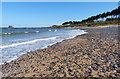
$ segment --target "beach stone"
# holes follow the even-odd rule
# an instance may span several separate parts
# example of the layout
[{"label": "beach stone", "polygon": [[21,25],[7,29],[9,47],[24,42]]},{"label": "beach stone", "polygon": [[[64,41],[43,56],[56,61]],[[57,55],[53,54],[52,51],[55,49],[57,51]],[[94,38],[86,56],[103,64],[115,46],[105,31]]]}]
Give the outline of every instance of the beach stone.
[{"label": "beach stone", "polygon": [[71,68],[69,68],[68,71],[71,72],[74,70]]},{"label": "beach stone", "polygon": [[6,64],[4,68],[3,69],[3,73],[5,76],[8,75],[10,76],[15,75],[11,73],[16,73],[15,77],[16,76],[24,76],[47,77],[84,77],[82,78],[91,77],[111,77],[119,77],[120,75],[120,69],[119,71],[120,63],[119,58],[120,56],[118,52],[118,39],[114,36],[113,31],[113,29],[111,29],[111,32],[108,28],[107,30],[104,28],[97,28],[95,27],[94,29],[92,28],[87,29],[85,28],[88,32],[88,34],[85,34],[77,36],[77,38],[72,39],[62,42],[58,43],[54,45],[44,49],[40,49],[35,52],[31,52],[21,58],[15,62],[14,61]]},{"label": "beach stone", "polygon": [[93,70],[98,70],[98,67],[92,66]]},{"label": "beach stone", "polygon": [[56,62],[51,62],[50,65],[55,66],[56,64]]},{"label": "beach stone", "polygon": [[72,54],[76,54],[78,52],[72,52]]},{"label": "beach stone", "polygon": [[61,62],[63,63],[67,63],[67,60],[65,59]]},{"label": "beach stone", "polygon": [[45,66],[45,64],[41,64],[44,66]]},{"label": "beach stone", "polygon": [[62,65],[60,68],[59,66],[59,70],[62,71],[63,69]]},{"label": "beach stone", "polygon": [[72,54],[70,53],[66,53],[67,56]]},{"label": "beach stone", "polygon": [[92,69],[92,66],[88,66],[88,69]]},{"label": "beach stone", "polygon": [[116,70],[117,73],[120,73],[120,70]]},{"label": "beach stone", "polygon": [[101,64],[96,62],[97,63],[93,63],[96,64],[98,66],[102,65]]},{"label": "beach stone", "polygon": [[118,61],[117,66],[120,67],[120,62],[119,63]]},{"label": "beach stone", "polygon": [[109,77],[115,77],[115,74],[114,73],[110,73]]},{"label": "beach stone", "polygon": [[89,52],[94,52],[91,50],[86,50]]},{"label": "beach stone", "polygon": [[32,66],[30,67],[33,69],[36,67]]},{"label": "beach stone", "polygon": [[113,64],[113,68],[118,68],[118,65],[115,64],[114,66]]},{"label": "beach stone", "polygon": [[109,71],[109,67],[107,67],[106,66],[105,71]]},{"label": "beach stone", "polygon": [[71,62],[73,61],[69,60],[67,61]]},{"label": "beach stone", "polygon": [[99,77],[105,77],[103,75],[99,75]]},{"label": "beach stone", "polygon": [[46,68],[46,71],[49,71],[54,69],[53,66],[49,66],[49,68]]},{"label": "beach stone", "polygon": [[78,58],[79,60],[79,56],[75,56],[76,61]]},{"label": "beach stone", "polygon": [[54,56],[54,58],[58,58],[58,56]]},{"label": "beach stone", "polygon": [[90,78],[94,76],[90,74],[87,76],[90,77]]}]

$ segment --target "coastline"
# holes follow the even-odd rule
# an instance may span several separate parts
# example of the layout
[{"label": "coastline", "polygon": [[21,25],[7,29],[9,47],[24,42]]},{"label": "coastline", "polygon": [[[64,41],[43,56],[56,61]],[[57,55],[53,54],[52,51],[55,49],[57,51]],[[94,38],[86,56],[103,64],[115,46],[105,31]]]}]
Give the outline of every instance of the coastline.
[{"label": "coastline", "polygon": [[[118,73],[119,67],[116,67],[120,65],[117,59],[118,55],[117,50],[118,45],[117,41],[118,39],[116,38],[118,33],[112,33],[109,30],[114,30],[114,28],[118,28],[117,27],[113,27],[113,29],[111,29],[112,27],[109,28],[105,27],[104,28],[104,29],[99,27],[93,28],[92,27],[88,28],[83,27],[78,29],[86,30],[88,33],[76,36],[75,38],[70,39],[59,42],[55,44],[44,49],[41,49],[34,51],[28,53],[23,55],[19,58],[9,63],[2,65],[2,69],[3,75],[4,76],[10,77],[8,76],[17,77],[24,77],[22,76],[29,77],[35,76],[38,77],[72,77],[76,76],[83,77],[101,77],[99,76],[107,77],[111,76],[111,72],[112,74],[112,76],[119,77],[120,75],[120,73]],[[111,69],[106,69],[107,67],[115,65],[117,64],[117,66]],[[112,52],[108,52],[111,50],[112,50]],[[113,52],[115,52],[116,51],[115,55]],[[115,59],[111,59],[114,58],[115,56]],[[105,56],[107,55],[108,57]],[[107,70],[106,72],[104,71]],[[112,71],[114,70],[115,72]],[[109,48],[110,46],[110,50]],[[112,53],[112,57],[111,55]]]},{"label": "coastline", "polygon": [[92,26],[88,27],[81,26],[79,27],[62,27],[65,28],[72,28],[76,29],[87,28],[100,28],[113,27],[118,27],[120,25],[116,24],[118,25],[110,25],[98,26],[94,27],[96,26],[90,27]]}]

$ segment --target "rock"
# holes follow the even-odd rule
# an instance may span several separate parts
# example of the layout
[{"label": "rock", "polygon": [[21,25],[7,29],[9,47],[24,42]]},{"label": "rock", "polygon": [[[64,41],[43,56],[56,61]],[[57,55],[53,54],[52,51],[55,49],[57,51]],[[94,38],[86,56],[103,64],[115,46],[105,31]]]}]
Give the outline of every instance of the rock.
[{"label": "rock", "polygon": [[79,57],[80,56],[75,56],[76,61]]},{"label": "rock", "polygon": [[68,71],[71,72],[74,70],[71,68],[69,68]]},{"label": "rock", "polygon": [[94,52],[91,50],[86,50],[89,52]]},{"label": "rock", "polygon": [[88,66],[88,69],[92,69],[92,66]]},{"label": "rock", "polygon": [[85,71],[84,75],[85,74],[91,75],[92,71],[91,70]]},{"label": "rock", "polygon": [[78,52],[72,52],[72,54],[76,54]]},{"label": "rock", "polygon": [[49,66],[49,68],[46,68],[46,71],[49,71],[54,69],[53,66]]},{"label": "rock", "polygon": [[113,68],[117,68],[119,67],[115,64],[114,66],[113,64]]},{"label": "rock", "polygon": [[116,64],[113,66],[116,68],[118,68],[118,65]]},{"label": "rock", "polygon": [[62,71],[63,69],[62,65],[60,68],[59,66],[59,70]]},{"label": "rock", "polygon": [[98,66],[102,65],[101,64],[96,62],[97,63],[93,63],[96,64]]},{"label": "rock", "polygon": [[87,55],[92,55],[89,53],[87,53]]},{"label": "rock", "polygon": [[9,25],[8,28],[15,28],[13,26]]},{"label": "rock", "polygon": [[71,55],[71,53],[66,53],[66,55]]},{"label": "rock", "polygon": [[108,76],[111,77],[115,77],[115,75],[116,74],[112,73]]},{"label": "rock", "polygon": [[120,62],[119,63],[118,61],[117,66],[120,67]]},{"label": "rock", "polygon": [[116,70],[117,73],[120,73],[120,70]]},{"label": "rock", "polygon": [[98,70],[98,67],[92,66],[93,70]]},{"label": "rock", "polygon": [[56,64],[56,62],[51,62],[50,65],[55,66]]},{"label": "rock", "polygon": [[99,75],[99,77],[103,77],[105,76]]},{"label": "rock", "polygon": [[32,69],[36,67],[32,66],[31,66]]},{"label": "rock", "polygon": [[35,74],[32,76],[35,77]]},{"label": "rock", "polygon": [[61,61],[63,63],[67,63],[67,62],[66,58],[65,60]]}]

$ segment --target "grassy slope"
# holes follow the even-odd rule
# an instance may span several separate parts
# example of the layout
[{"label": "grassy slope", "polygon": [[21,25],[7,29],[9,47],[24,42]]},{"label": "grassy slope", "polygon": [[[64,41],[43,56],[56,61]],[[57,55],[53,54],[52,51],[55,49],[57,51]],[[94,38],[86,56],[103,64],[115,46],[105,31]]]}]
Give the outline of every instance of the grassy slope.
[{"label": "grassy slope", "polygon": [[98,22],[89,23],[85,24],[87,23],[81,24],[77,24],[67,25],[61,26],[63,25],[53,25],[52,28],[56,28],[69,27],[82,27],[80,26],[89,27],[93,27],[94,25],[94,27],[98,26],[111,25],[120,25],[120,20],[112,20],[114,21],[110,21]]}]

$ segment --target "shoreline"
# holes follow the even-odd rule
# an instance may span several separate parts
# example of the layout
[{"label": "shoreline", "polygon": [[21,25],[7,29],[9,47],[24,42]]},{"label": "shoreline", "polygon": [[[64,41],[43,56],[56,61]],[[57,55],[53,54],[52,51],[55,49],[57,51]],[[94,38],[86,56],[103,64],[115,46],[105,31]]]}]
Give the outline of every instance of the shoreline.
[{"label": "shoreline", "polygon": [[[85,77],[88,76],[92,76],[89,73],[90,71],[94,78],[95,77],[100,76],[94,73],[98,73],[97,71],[99,68],[96,70],[95,69],[93,74],[91,71],[91,68],[86,68],[86,64],[85,66],[83,66],[86,72],[85,72],[81,70],[81,66],[85,63],[87,64],[89,62],[89,65],[93,65],[92,64],[92,58],[90,58],[88,53],[94,50],[90,48],[92,44],[91,45],[92,41],[96,43],[96,37],[98,41],[99,34],[103,33],[99,30],[103,29],[99,27],[97,28],[91,28],[93,27],[87,28],[83,27],[78,29],[87,30],[85,31],[89,32],[81,35],[77,35],[76,37],[70,39],[64,40],[61,42],[59,42],[48,47],[43,49],[39,49],[35,51],[29,52],[23,55],[17,59],[9,63],[3,64],[3,75],[6,76],[15,76],[19,77],[23,76],[30,77],[34,76],[41,77],[49,76],[56,77],[64,77],[66,73],[66,77],[78,76],[82,77],[81,76]],[[80,61],[74,61],[78,59],[80,59],[84,60],[84,63]],[[83,74],[77,74],[77,70],[81,71],[82,73]],[[94,51],[100,51],[100,49],[98,50],[99,45],[98,47],[97,45],[97,50]],[[87,59],[90,59],[91,61],[87,61]],[[49,73],[53,74],[54,72],[54,75],[50,75]],[[103,35],[103,39],[100,41],[103,41],[104,37]],[[81,53],[82,50],[85,53]],[[76,55],[74,56],[70,56],[68,55]],[[70,67],[70,65],[73,65],[73,67]],[[73,74],[73,72],[75,73],[76,71],[76,74]],[[86,49],[88,50],[90,51],[86,51]],[[67,62],[67,64],[65,63],[63,62]],[[118,69],[117,67],[115,70]],[[71,72],[72,74],[68,73]],[[107,76],[110,75],[109,73]],[[106,77],[105,75],[102,76]],[[93,35],[97,36],[95,37]],[[95,55],[97,55],[96,52]],[[72,57],[73,61],[71,59]],[[97,32],[95,31],[98,30]],[[116,41],[115,43],[117,44]],[[25,68],[23,67],[26,66]],[[75,65],[75,70],[74,68]],[[17,68],[18,70],[15,69]],[[58,71],[60,72],[55,72]],[[61,72],[60,74],[58,73]],[[105,28],[107,28],[106,26]],[[106,31],[105,33],[107,33]],[[100,38],[102,38],[101,36]],[[80,45],[80,49],[79,47]],[[94,53],[93,51],[92,53]],[[91,54],[90,56],[92,56]],[[52,62],[52,66],[51,64]],[[68,67],[67,65],[68,63]],[[41,72],[41,76],[40,74]],[[87,46],[89,47],[86,47]],[[68,53],[69,52],[71,53]],[[9,69],[10,68],[12,69]]]},{"label": "shoreline", "polygon": [[[19,28],[13,27],[15,28],[9,28],[12,29],[40,29],[44,28],[42,29],[47,28],[54,28],[51,26],[49,27],[25,27]],[[114,27],[119,25],[106,25],[102,26],[92,26],[97,28],[100,27],[108,27],[111,26],[109,27],[113,26]],[[82,26],[78,27],[62,27],[65,28],[81,28]],[[0,27],[0,29],[8,29],[8,27]],[[90,27],[92,27],[91,25]],[[83,25],[83,27],[84,27],[84,26]]]},{"label": "shoreline", "polygon": [[[50,39],[48,40],[55,39],[58,37],[56,36],[53,37],[43,38],[31,40],[32,41],[27,41],[18,43],[14,43],[9,45],[5,45],[1,47],[0,48],[6,48],[15,46],[20,45],[28,44],[35,41],[43,40]],[[47,44],[44,46],[35,50],[29,51],[30,52],[35,51],[40,49],[44,49],[59,42],[63,42],[61,41],[71,39],[77,36],[78,34],[78,33],[76,33],[72,36],[71,34],[71,37],[67,37],[67,38],[56,41],[53,42],[49,44]],[[15,60],[19,58],[21,56],[28,53],[29,52],[25,52],[19,56],[14,57],[10,60],[3,63],[0,63],[0,65],[2,65],[6,63],[10,63],[10,62]],[[82,29],[80,33],[79,34],[80,36],[82,34],[85,33]],[[76,31],[79,29],[75,29]],[[63,30],[64,30],[64,29],[63,28]],[[1,57],[2,59],[2,56]],[[73,30],[74,30],[74,29],[73,29]]]}]

